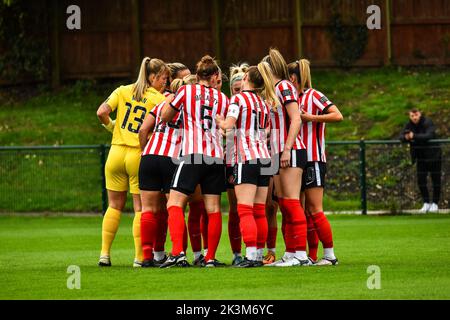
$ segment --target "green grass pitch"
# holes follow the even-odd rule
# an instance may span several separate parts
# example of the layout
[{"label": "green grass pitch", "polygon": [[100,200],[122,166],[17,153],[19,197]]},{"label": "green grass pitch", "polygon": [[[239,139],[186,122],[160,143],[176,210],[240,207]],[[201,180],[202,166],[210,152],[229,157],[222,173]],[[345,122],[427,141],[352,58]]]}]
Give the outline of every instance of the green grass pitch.
[{"label": "green grass pitch", "polygon": [[[341,264],[335,267],[269,268],[243,269],[225,268],[209,269],[199,268],[179,269],[135,269],[131,268],[134,252],[131,231],[132,218],[124,215],[112,251],[113,267],[102,269],[96,266],[100,247],[101,217],[40,217],[0,216],[0,299],[271,299],[450,299],[450,215],[428,215],[424,216],[329,216],[334,230],[336,252]],[[381,273],[381,290],[371,290],[367,289],[367,268],[372,265],[380,266]],[[81,289],[67,289],[68,265],[78,265],[81,271]],[[224,217],[224,230],[217,257],[228,264],[231,258],[226,229],[226,217]],[[283,243],[279,232],[278,253],[282,252]]]}]

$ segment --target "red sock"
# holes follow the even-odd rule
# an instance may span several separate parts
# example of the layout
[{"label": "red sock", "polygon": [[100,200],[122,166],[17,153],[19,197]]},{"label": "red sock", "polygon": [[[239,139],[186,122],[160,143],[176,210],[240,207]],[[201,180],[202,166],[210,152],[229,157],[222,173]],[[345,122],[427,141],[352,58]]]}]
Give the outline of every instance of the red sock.
[{"label": "red sock", "polygon": [[204,261],[207,261],[215,259],[215,256],[220,239],[222,230],[222,219],[221,212],[217,212],[213,213],[208,213],[208,251]]},{"label": "red sock", "polygon": [[200,225],[200,221],[202,213],[205,209],[203,200],[189,203],[188,229],[191,246],[193,252],[197,252],[201,251],[202,245],[202,237]]},{"label": "red sock", "polygon": [[229,214],[228,225],[228,231],[231,248],[233,253],[241,253],[241,245],[242,239],[239,222],[239,217],[238,212],[234,210],[230,210]]},{"label": "red sock", "polygon": [[168,215],[167,208],[163,208],[157,215],[158,223],[158,225],[156,233],[156,237],[154,247],[154,251],[159,252],[165,251],[165,244],[167,236],[168,224]]},{"label": "red sock", "polygon": [[257,227],[257,248],[260,249],[264,249],[266,241],[267,241],[268,233],[268,223],[267,218],[265,212],[265,204],[255,203],[254,202],[253,208],[254,216]]},{"label": "red sock", "polygon": [[183,209],[177,206],[172,206],[168,208],[169,217],[168,220],[170,235],[172,242],[172,255],[175,256],[179,255],[183,251],[183,247],[184,243],[183,242],[185,233],[185,223]]},{"label": "red sock", "polygon": [[153,252],[158,226],[158,218],[152,211],[147,211],[142,213],[141,217],[140,228],[141,240],[143,252],[144,260],[153,260]]},{"label": "red sock", "polygon": [[183,240],[183,251],[186,255],[188,244],[188,232],[187,228],[186,223],[184,223]]},{"label": "red sock", "polygon": [[310,214],[306,216],[307,222],[307,232],[308,250],[308,254],[313,260],[317,260],[317,254],[319,242],[318,234],[317,234],[313,220]]},{"label": "red sock", "polygon": [[286,226],[286,239],[289,244],[290,250],[294,249],[294,251],[306,251],[307,234],[307,230],[306,219],[304,211],[298,199],[281,199],[280,207],[284,207],[284,209],[289,217],[288,223]]},{"label": "red sock", "polygon": [[267,248],[276,248],[276,244],[277,232],[278,228],[276,227],[269,227],[268,230],[267,244]]},{"label": "red sock", "polygon": [[295,253],[295,244],[293,241],[292,228],[290,227],[291,223],[290,224],[291,219],[290,215],[289,210],[286,205],[283,198],[278,198],[279,207],[282,214],[282,230],[283,236],[285,243],[286,248],[285,251],[291,253]]},{"label": "red sock", "polygon": [[202,213],[200,220],[200,229],[202,234],[203,244],[203,249],[208,249],[208,214],[205,209]]},{"label": "red sock", "polygon": [[319,212],[319,213],[312,214],[312,219],[314,223],[318,236],[323,245],[323,248],[333,248],[333,240],[331,227],[328,220],[323,212]]},{"label": "red sock", "polygon": [[257,247],[257,231],[258,233],[257,226],[254,216],[253,207],[248,205],[238,204],[237,207],[240,223],[240,228],[244,243],[245,243],[246,247]]}]

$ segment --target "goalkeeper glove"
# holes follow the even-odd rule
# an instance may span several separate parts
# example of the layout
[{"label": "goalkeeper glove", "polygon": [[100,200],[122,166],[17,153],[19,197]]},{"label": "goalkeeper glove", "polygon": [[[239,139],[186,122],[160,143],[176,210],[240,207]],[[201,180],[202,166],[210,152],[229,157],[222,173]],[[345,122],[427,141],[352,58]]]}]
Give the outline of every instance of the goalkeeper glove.
[{"label": "goalkeeper glove", "polygon": [[112,133],[113,133],[114,128],[115,124],[115,120],[113,120],[110,118],[108,119],[110,120],[109,123],[107,125],[103,124],[102,125],[105,129]]}]

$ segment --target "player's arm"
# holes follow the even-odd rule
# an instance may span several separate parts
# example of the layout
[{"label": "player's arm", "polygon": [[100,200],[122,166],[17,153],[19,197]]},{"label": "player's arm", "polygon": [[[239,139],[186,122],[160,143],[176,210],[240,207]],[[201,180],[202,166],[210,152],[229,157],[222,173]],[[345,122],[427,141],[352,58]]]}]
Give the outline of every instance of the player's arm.
[{"label": "player's arm", "polygon": [[145,119],[142,125],[141,126],[138,134],[141,150],[145,150],[144,149],[148,141],[150,133],[154,131],[153,130],[155,126],[156,120],[155,115],[151,112],[150,112]]},{"label": "player's arm", "polygon": [[324,123],[339,122],[343,120],[343,116],[339,110],[335,105],[332,105],[327,108],[326,108],[322,114],[318,115],[314,115],[307,113],[302,113],[301,116],[302,121],[307,122],[322,122]]},{"label": "player's arm", "polygon": [[175,116],[179,111],[178,107],[173,105],[172,103],[174,99],[174,95],[172,94],[166,98],[166,99],[164,107],[162,109],[161,114],[161,118],[164,122],[168,122],[172,121]]},{"label": "player's arm", "polygon": [[283,152],[281,158],[281,167],[284,168],[290,166],[290,152],[292,149],[296,138],[300,130],[301,126],[301,119],[299,107],[297,102],[292,101],[286,104],[285,107],[288,114],[290,120],[290,124],[287,138],[285,144]]},{"label": "player's arm", "polygon": [[115,121],[110,118],[110,114],[112,111],[111,107],[105,102],[100,105],[100,106],[97,111],[97,116],[102,124],[108,131],[113,132]]},{"label": "player's arm", "polygon": [[226,119],[221,115],[216,115],[216,122],[220,129],[225,130],[225,132],[228,130],[232,129],[235,125],[240,113],[240,108],[238,104],[231,104],[229,106]]}]

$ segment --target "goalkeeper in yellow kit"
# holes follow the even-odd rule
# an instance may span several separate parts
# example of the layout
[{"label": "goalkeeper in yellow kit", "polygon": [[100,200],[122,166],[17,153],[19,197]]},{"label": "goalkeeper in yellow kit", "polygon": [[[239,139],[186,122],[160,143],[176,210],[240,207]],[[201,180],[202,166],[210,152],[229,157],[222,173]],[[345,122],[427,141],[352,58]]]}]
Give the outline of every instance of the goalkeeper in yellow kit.
[{"label": "goalkeeper in yellow kit", "polygon": [[[112,142],[105,168],[106,186],[108,193],[108,208],[103,218],[102,231],[102,245],[99,266],[111,266],[110,249],[119,225],[121,212],[125,206],[128,189],[133,197],[133,204],[135,215],[133,222],[133,234],[135,246],[135,254],[134,267],[140,267],[143,259],[140,233],[141,203],[139,193],[138,175],[141,153],[138,137],[138,133],[146,115],[151,111],[154,106],[165,100],[164,95],[160,93],[164,88],[169,75],[169,69],[161,59],[151,59],[147,57],[142,60],[137,83],[118,87],[99,108],[97,114],[103,126],[112,133]],[[116,120],[111,120],[110,113],[117,110]]]}]

